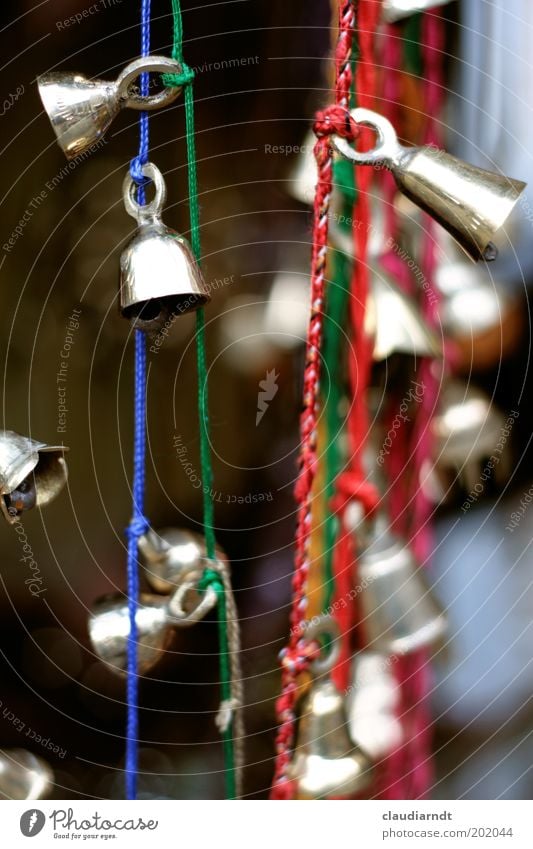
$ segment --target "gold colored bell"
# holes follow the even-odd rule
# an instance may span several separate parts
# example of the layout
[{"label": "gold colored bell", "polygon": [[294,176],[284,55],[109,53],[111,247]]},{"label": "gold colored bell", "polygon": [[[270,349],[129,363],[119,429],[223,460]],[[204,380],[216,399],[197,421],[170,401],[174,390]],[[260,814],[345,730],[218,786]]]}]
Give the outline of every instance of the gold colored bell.
[{"label": "gold colored bell", "polygon": [[148,163],[142,167],[143,174],[153,180],[156,197],[149,203],[144,205],[138,204],[134,197],[136,186],[129,173],[124,180],[123,191],[126,211],[137,221],[138,231],[123,252],[120,261],[120,308],[124,317],[131,319],[136,327],[145,331],[157,333],[166,323],[170,324],[178,315],[197,309],[210,301],[209,291],[187,240],[162,222],[161,215],[166,198],[166,187],[161,173],[155,165]]},{"label": "gold colored bell", "polygon": [[404,734],[398,714],[400,707],[400,688],[393,674],[393,658],[368,651],[364,651],[355,655],[352,661],[351,681],[348,694],[347,707],[350,735],[355,742],[376,761],[389,756],[402,745]]},{"label": "gold colored bell", "polygon": [[7,521],[11,524],[16,523],[21,513],[34,507],[43,507],[57,496],[67,481],[67,466],[63,455],[69,449],[64,446],[49,446],[11,431],[0,431],[0,507]]},{"label": "gold colored bell", "polygon": [[348,734],[348,720],[346,715],[344,698],[331,679],[329,673],[338,655],[338,628],[332,617],[325,616],[315,621],[306,629],[306,639],[317,639],[321,634],[333,639],[327,658],[315,660],[311,669],[314,677],[309,692],[304,701],[300,715],[296,745],[293,759],[287,777],[296,782],[298,799],[346,799],[361,795],[371,787],[373,779],[372,762],[359,746],[352,743]]},{"label": "gold colored bell", "polygon": [[49,797],[53,788],[54,774],[48,763],[41,758],[24,749],[15,748],[0,750],[0,799],[10,800],[32,800],[45,799]]},{"label": "gold colored bell", "polygon": [[386,22],[395,22],[414,14],[447,4],[451,0],[383,0],[382,14],[383,18]]},{"label": "gold colored bell", "polygon": [[[383,509],[377,509],[375,518],[370,520],[366,535],[357,533],[358,539],[365,540],[357,558],[357,570],[354,577],[355,585],[359,588],[360,624],[366,647],[381,654],[390,655],[402,655],[426,648],[440,641],[446,630],[446,618],[427,585],[424,573],[416,561],[410,547],[393,534]],[[348,520],[351,514],[348,510],[346,515]]]},{"label": "gold colored bell", "polygon": [[38,88],[43,104],[56,134],[59,145],[69,160],[73,159],[89,149],[100,140],[119,111],[124,108],[146,111],[153,110],[167,105],[174,101],[181,91],[181,87],[169,87],[156,94],[144,96],[132,89],[134,81],[143,73],[150,72],[172,74],[179,74],[182,66],[174,60],[163,56],[138,57],[125,68],[116,81],[91,80],[80,74],[60,72],[47,73],[37,78]]},{"label": "gold colored bell", "polygon": [[332,137],[332,143],[339,153],[354,163],[362,165],[385,166],[391,171],[401,192],[440,223],[457,241],[473,260],[483,259],[489,261],[496,259],[498,234],[527,184],[471,165],[434,147],[405,147],[399,143],[393,126],[385,117],[365,108],[356,108],[351,113],[355,122],[371,127],[377,133],[377,143],[373,149],[363,152],[355,150],[347,140],[337,136]]}]

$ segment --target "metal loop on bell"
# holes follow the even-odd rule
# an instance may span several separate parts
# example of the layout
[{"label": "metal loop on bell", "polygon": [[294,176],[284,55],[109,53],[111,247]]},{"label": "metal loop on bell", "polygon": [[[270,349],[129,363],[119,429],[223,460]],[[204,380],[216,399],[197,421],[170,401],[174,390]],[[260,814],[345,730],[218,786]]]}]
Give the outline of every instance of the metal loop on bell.
[{"label": "metal loop on bell", "polygon": [[143,73],[156,73],[178,75],[182,73],[182,66],[176,60],[163,56],[138,57],[124,69],[119,76],[116,83],[119,96],[125,107],[136,110],[149,111],[157,109],[170,104],[182,92],[182,86],[167,87],[155,94],[146,96],[139,93],[130,93],[130,88],[133,82]]},{"label": "metal loop on bell", "polygon": [[187,627],[195,624],[202,620],[217,604],[218,597],[216,591],[211,587],[207,587],[205,591],[200,597],[198,604],[191,610],[187,611],[185,608],[185,601],[188,594],[197,591],[197,586],[195,581],[184,581],[175,591],[169,599],[168,604],[169,623],[181,627]]},{"label": "metal loop on bell", "polygon": [[356,123],[369,127],[375,131],[377,138],[374,148],[368,151],[358,151],[345,139],[338,135],[333,135],[331,140],[333,146],[341,155],[357,164],[367,165],[392,164],[395,158],[402,150],[393,126],[387,118],[371,110],[362,107],[358,107],[351,111],[351,115]]},{"label": "metal loop on bell", "polygon": [[155,195],[152,201],[145,204],[139,204],[136,198],[137,185],[128,171],[123,182],[123,196],[125,208],[127,213],[136,220],[139,225],[151,219],[160,218],[165,204],[167,195],[165,182],[162,174],[155,164],[148,162],[141,166],[141,170],[143,175],[152,181],[155,191]]},{"label": "metal loop on bell", "polygon": [[320,638],[325,638],[329,641],[325,650],[322,645],[320,655],[311,662],[311,671],[314,676],[318,677],[328,673],[334,667],[338,660],[340,655],[340,635],[337,622],[329,614],[324,616],[316,617],[306,626],[304,632],[306,641],[311,642],[315,641],[320,643]]}]

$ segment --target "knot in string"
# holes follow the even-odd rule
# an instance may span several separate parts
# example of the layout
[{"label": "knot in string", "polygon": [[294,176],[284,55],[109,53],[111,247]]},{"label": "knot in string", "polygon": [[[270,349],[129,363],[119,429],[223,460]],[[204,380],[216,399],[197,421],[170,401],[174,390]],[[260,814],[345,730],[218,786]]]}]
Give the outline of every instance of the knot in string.
[{"label": "knot in string", "polygon": [[346,471],[340,475],[337,481],[337,492],[332,501],[331,506],[335,513],[343,513],[349,503],[355,500],[361,503],[366,517],[370,516],[377,507],[380,500],[380,496],[378,491],[374,484],[369,481],[364,479],[358,472]]},{"label": "knot in string", "polygon": [[181,73],[177,74],[165,74],[161,75],[161,79],[164,86],[169,87],[180,87],[189,85],[194,81],[195,75],[194,70],[187,65],[183,60],[179,60],[182,68]]},{"label": "knot in string", "polygon": [[150,526],[148,518],[142,514],[132,518],[125,531],[126,537],[130,540],[137,540],[146,533]]},{"label": "knot in string", "polygon": [[318,138],[321,138],[332,135],[338,135],[350,141],[355,141],[358,137],[360,133],[359,127],[351,115],[350,111],[346,108],[340,105],[331,105],[326,108],[316,113],[313,129]]}]

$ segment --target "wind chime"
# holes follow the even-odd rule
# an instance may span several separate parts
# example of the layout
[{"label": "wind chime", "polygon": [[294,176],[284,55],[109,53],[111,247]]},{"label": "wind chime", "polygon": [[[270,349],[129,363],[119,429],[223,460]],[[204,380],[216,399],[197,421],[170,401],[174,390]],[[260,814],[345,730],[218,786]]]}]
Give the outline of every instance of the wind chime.
[{"label": "wind chime", "polygon": [[[429,657],[439,649],[445,634],[446,618],[428,589],[421,566],[431,553],[427,529],[432,507],[425,484],[434,465],[436,408],[440,407],[440,429],[445,431],[440,384],[447,365],[440,337],[439,303],[453,311],[450,292],[439,291],[435,242],[444,231],[467,259],[490,263],[497,255],[497,237],[526,184],[469,165],[442,150],[437,125],[441,102],[441,63],[443,28],[436,2],[341,0],[336,5],[338,39],[335,48],[335,103],[318,112],[314,123],[316,164],[300,161],[295,172],[294,196],[308,202],[310,184],[314,185],[311,297],[301,422],[300,470],[295,491],[298,508],[295,567],[289,643],[281,654],[282,691],[277,704],[279,722],[272,799],[423,798],[431,786],[430,722],[428,713]],[[424,79],[419,91],[427,118],[421,141],[408,147],[400,143],[392,121],[406,124],[395,89],[401,74],[399,53],[412,13],[433,10],[416,18]],[[379,49],[385,108],[394,115],[379,114],[374,107],[379,72],[374,62]],[[400,251],[402,232],[412,239],[415,221],[419,222],[416,250]],[[399,408],[409,428],[391,430]],[[420,270],[424,288],[418,291],[413,267]],[[320,385],[325,374],[330,381],[327,390]],[[391,373],[392,393],[383,380]]]},{"label": "wind chime", "polygon": [[[199,266],[200,248],[195,147],[193,72],[183,61],[180,1],[173,0],[173,58],[150,55],[150,1],[142,0],[141,57],[130,63],[115,81],[90,80],[80,74],[50,73],[37,79],[41,98],[63,152],[69,160],[92,148],[122,108],[140,110],[140,145],[123,184],[124,210],[135,219],[138,228],[120,258],[119,306],[122,315],[132,324],[135,340],[133,514],[128,529],[127,592],[96,601],[90,614],[89,634],[95,653],[114,673],[126,677],[127,718],[125,779],[127,799],[137,798],[139,728],[138,723],[139,680],[163,658],[175,628],[192,626],[217,608],[222,702],[216,720],[224,745],[226,788],[228,799],[241,796],[243,763],[242,688],[239,661],[239,628],[227,559],[214,540],[212,489],[203,306],[211,299]],[[146,337],[188,311],[195,311],[199,393],[199,419],[204,500],[204,536],[173,528],[155,531],[144,514],[146,415]],[[21,512],[35,505],[42,506],[55,496],[66,480],[65,447],[50,447],[5,431],[0,438],[0,466],[3,512],[10,523],[18,522]],[[162,222],[167,190],[162,173],[149,159],[149,111],[171,104],[184,91],[185,101],[191,243]],[[37,798],[50,792],[51,776],[42,772],[40,783],[34,778],[38,765],[19,760],[25,780],[11,770],[10,798]],[[163,90],[149,95],[149,74],[162,74]],[[139,567],[150,591],[139,593]],[[145,188],[152,183],[154,199],[146,203]],[[140,78],[139,91],[132,86]]]},{"label": "wind chime", "polygon": [[[484,264],[496,258],[498,237],[525,184],[474,167],[443,152],[438,127],[441,99],[443,26],[437,8],[447,0],[335,0],[336,29],[334,102],[316,115],[312,183],[314,191],[311,296],[304,377],[299,474],[295,494],[298,505],[290,637],[281,657],[282,691],[277,703],[279,721],[272,799],[423,798],[431,784],[430,722],[428,713],[429,659],[444,639],[446,620],[425,581],[423,566],[431,552],[427,529],[434,497],[445,497],[445,471],[464,467],[466,429],[453,426],[473,391],[448,375],[448,354],[465,327],[461,301],[464,291],[488,293]],[[48,73],[38,79],[40,95],[64,154],[69,160],[93,148],[122,108],[140,111],[140,144],[123,184],[124,211],[136,221],[136,230],[120,259],[119,307],[133,330],[135,347],[133,501],[127,536],[127,591],[94,602],[87,629],[96,655],[126,682],[126,797],[137,798],[139,683],[164,657],[176,628],[191,627],[216,608],[219,627],[221,703],[216,722],[223,739],[227,798],[241,797],[244,740],[238,622],[227,559],[215,542],[213,513],[204,316],[210,294],[201,272],[195,147],[193,73],[183,60],[181,5],[173,0],[173,57],[150,55],[150,1],[142,0],[141,57],[128,64],[116,81],[90,80],[80,74]],[[146,435],[146,337],[190,310],[196,313],[199,430],[203,488],[203,536],[177,528],[152,529],[144,511]],[[16,528],[26,510],[49,503],[66,483],[65,446],[51,446],[4,430],[0,434],[0,506],[6,520]],[[162,173],[149,158],[149,112],[173,103],[184,94],[191,243],[162,222],[167,189]],[[0,756],[0,792],[11,798],[41,798],[49,795],[54,776],[46,762],[22,750],[9,750]],[[416,46],[426,123],[408,146],[399,143],[407,120],[399,92],[407,46]],[[299,165],[295,195],[308,200],[309,160]],[[162,74],[163,90],[149,94],[149,74]],[[384,115],[376,111],[378,82],[384,87]],[[480,262],[480,273],[465,270],[467,258]],[[409,427],[394,429],[398,408]],[[150,183],[155,197],[148,203],[144,192]],[[410,37],[414,19],[420,38]],[[330,377],[330,393],[323,385],[326,372]],[[478,413],[486,398],[476,395]],[[140,593],[140,571],[147,589]]]}]

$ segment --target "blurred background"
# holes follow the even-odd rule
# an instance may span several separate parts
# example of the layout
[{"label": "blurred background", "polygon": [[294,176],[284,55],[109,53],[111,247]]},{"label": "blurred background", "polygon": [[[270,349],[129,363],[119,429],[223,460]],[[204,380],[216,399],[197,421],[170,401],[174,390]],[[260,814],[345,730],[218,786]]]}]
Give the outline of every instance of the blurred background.
[{"label": "blurred background", "polygon": [[[2,427],[70,447],[68,488],[46,511],[26,513],[24,527],[42,578],[39,596],[32,596],[18,538],[6,524],[2,529],[0,622],[0,748],[24,747],[49,760],[56,774],[54,798],[123,797],[124,687],[95,657],[88,644],[88,609],[97,597],[125,588],[124,530],[130,513],[133,352],[131,329],[117,310],[117,270],[120,253],[134,229],[122,203],[122,181],[137,147],[137,114],[123,111],[96,152],[78,165],[68,164],[58,148],[38,96],[34,79],[44,71],[62,69],[113,79],[139,50],[138,3],[108,0],[79,22],[64,23],[91,5],[87,2],[4,0],[1,12],[2,80],[0,142],[2,183],[0,344],[3,364]],[[277,656],[287,637],[295,514],[292,491],[296,467],[311,218],[309,206],[292,198],[288,179],[316,108],[328,101],[327,67],[332,37],[329,2],[239,0],[201,4],[184,1],[185,59],[196,70],[197,132],[204,273],[214,292],[207,319],[217,539],[229,556],[242,627],[248,745],[247,789],[250,797],[266,798],[271,778],[278,674]],[[528,215],[496,273],[507,303],[488,334],[463,341],[459,370],[465,380],[483,390],[504,416],[517,412],[507,446],[508,470],[464,513],[464,492],[436,511],[433,574],[441,600],[448,606],[451,626],[447,656],[435,669],[435,798],[532,798],[533,665],[531,515],[522,506],[532,500],[529,282],[533,265]],[[533,14],[527,2],[467,2],[446,5],[447,147],[472,161],[526,180],[533,169],[528,146],[532,107],[528,48],[533,42]],[[212,619],[179,634],[164,664],[141,685],[141,798],[217,798],[223,796],[222,755],[214,720],[218,706],[217,625]],[[154,527],[177,526],[200,530],[199,449],[197,432],[194,316],[177,320],[163,346],[149,355],[148,420],[149,450],[147,512]],[[151,119],[151,158],[165,174],[168,192],[165,223],[186,234],[188,226],[183,100]],[[170,4],[153,3],[152,53],[171,53]],[[59,421],[57,376],[67,333],[73,334],[68,365],[66,419]],[[278,389],[257,424],[259,383],[274,369]],[[420,106],[414,92],[405,104],[415,118]],[[187,449],[188,471],[176,452],[176,439]],[[67,330],[74,313],[80,327]],[[505,529],[520,510],[517,527]],[[8,241],[21,221],[21,236]]]}]

